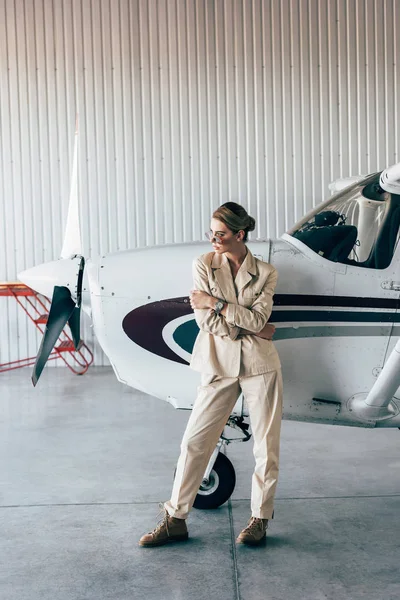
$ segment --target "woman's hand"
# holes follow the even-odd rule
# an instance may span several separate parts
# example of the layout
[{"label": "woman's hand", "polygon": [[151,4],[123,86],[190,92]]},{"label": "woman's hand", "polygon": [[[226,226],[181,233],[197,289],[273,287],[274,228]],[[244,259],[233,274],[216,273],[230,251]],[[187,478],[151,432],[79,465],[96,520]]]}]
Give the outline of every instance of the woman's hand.
[{"label": "woman's hand", "polygon": [[256,334],[259,337],[264,338],[262,339],[272,340],[273,336],[275,332],[276,328],[272,323],[267,323],[261,331]]},{"label": "woman's hand", "polygon": [[193,309],[203,309],[212,308],[211,299],[215,299],[210,295],[205,292],[197,290],[191,290],[189,298],[190,298],[190,304]]}]

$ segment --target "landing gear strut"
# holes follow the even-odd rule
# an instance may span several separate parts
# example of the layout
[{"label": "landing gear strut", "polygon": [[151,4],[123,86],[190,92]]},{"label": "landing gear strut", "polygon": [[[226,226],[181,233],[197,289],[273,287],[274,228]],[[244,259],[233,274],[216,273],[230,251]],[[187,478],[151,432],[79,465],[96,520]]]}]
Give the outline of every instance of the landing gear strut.
[{"label": "landing gear strut", "polygon": [[203,480],[196,497],[193,506],[198,509],[211,509],[216,508],[223,504],[229,499],[233,492],[236,482],[235,470],[230,460],[222,453],[218,451],[214,464],[207,480]]},{"label": "landing gear strut", "polygon": [[250,425],[244,422],[244,417],[240,416],[231,416],[226,425],[241,432],[242,437],[227,437],[224,430],[207,466],[204,477],[194,502],[194,507],[200,509],[211,509],[219,507],[227,501],[231,496],[235,487],[236,481],[235,470],[231,462],[226,455],[220,452],[222,446],[227,445],[233,442],[243,442],[247,441],[252,437],[248,430]]},{"label": "landing gear strut", "polygon": [[[246,442],[251,438],[251,434],[248,432],[249,424],[244,422],[244,417],[240,416],[232,416],[228,419],[227,426],[241,432],[242,437],[226,437],[224,428],[217,445],[209,461],[200,487],[195,499],[193,506],[199,509],[211,509],[219,507],[229,499],[233,492],[236,482],[236,477],[234,467],[228,457],[220,451],[223,445],[227,445],[233,442]],[[175,478],[176,469],[174,475]]]}]

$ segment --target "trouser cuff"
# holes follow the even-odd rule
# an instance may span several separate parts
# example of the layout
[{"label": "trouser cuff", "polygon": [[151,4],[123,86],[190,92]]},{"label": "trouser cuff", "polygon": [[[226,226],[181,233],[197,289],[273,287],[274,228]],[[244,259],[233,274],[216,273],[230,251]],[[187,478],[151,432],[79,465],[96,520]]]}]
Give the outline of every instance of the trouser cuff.
[{"label": "trouser cuff", "polygon": [[269,509],[256,510],[252,510],[251,512],[251,516],[256,518],[267,519],[269,520],[273,518],[274,511],[273,507]]},{"label": "trouser cuff", "polygon": [[187,519],[189,513],[185,513],[181,511],[175,509],[172,505],[170,501],[164,503],[164,507],[168,514],[172,517],[180,519]]}]

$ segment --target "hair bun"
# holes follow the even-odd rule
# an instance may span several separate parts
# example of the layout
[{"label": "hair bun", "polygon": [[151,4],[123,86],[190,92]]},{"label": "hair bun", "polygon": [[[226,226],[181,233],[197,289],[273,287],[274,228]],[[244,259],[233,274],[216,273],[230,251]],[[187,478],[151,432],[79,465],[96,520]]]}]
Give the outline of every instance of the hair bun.
[{"label": "hair bun", "polygon": [[242,241],[247,242],[247,235],[249,231],[253,231],[255,228],[255,219],[249,215],[244,207],[234,202],[226,202],[213,212],[212,217],[213,218],[222,222],[235,234],[242,230],[243,230],[245,234]]},{"label": "hair bun", "polygon": [[255,228],[255,219],[249,215],[248,218],[248,228],[247,226],[248,231],[253,231]]}]

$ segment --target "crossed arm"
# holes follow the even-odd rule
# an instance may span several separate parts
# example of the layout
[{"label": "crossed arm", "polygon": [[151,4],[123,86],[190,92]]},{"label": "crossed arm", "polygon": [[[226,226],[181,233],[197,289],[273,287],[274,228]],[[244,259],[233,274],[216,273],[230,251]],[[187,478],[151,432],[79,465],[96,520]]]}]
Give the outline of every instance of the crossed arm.
[{"label": "crossed arm", "polygon": [[[218,299],[204,292],[197,290],[191,290],[190,297],[190,304],[193,309],[209,309],[214,310]],[[272,340],[276,327],[268,321],[259,332],[250,331],[243,328],[240,328],[239,334],[243,334],[254,335],[261,338]],[[228,303],[225,303],[224,307],[219,314],[227,318]]]},{"label": "crossed arm", "polygon": [[211,295],[208,283],[208,278],[205,266],[198,258],[193,264],[193,274],[194,288],[190,295],[190,303],[195,313],[196,321],[200,329],[218,336],[228,336],[233,340],[244,334],[253,335],[266,339],[272,339],[276,327],[268,322],[272,308],[272,298],[277,279],[277,272],[273,271],[265,284],[261,293],[250,309],[236,304],[225,303],[219,317],[214,311],[218,299]]}]

